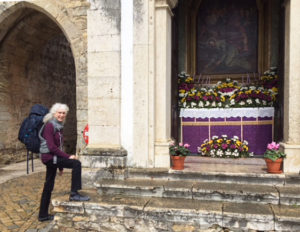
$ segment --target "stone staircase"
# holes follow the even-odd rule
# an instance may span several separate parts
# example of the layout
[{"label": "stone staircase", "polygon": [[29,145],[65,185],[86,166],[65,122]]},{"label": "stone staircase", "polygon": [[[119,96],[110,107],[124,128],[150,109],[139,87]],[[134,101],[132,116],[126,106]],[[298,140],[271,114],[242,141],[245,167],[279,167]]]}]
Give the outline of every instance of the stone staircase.
[{"label": "stone staircase", "polygon": [[[66,197],[53,200],[56,226],[61,231],[67,228],[90,231],[135,231],[139,232],[164,231],[188,232],[193,231],[300,231],[300,175],[268,174],[264,172],[250,173],[226,172],[199,172],[186,168],[182,171],[177,171],[166,169],[127,169],[125,179],[99,179],[94,182],[95,189],[84,192],[92,197],[91,202],[69,202]],[[215,230],[209,229],[214,225],[218,225]]]}]

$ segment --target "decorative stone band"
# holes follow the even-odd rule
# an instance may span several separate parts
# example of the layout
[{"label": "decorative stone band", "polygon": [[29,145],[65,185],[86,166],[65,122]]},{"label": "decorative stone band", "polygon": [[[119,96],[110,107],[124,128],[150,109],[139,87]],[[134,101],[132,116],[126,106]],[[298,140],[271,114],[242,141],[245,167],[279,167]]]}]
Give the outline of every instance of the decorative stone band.
[{"label": "decorative stone band", "polygon": [[251,117],[255,118],[262,117],[274,117],[274,107],[265,107],[261,108],[217,108],[205,109],[183,109],[183,107],[180,111],[180,117],[189,118],[203,118],[201,119],[210,118],[220,118],[241,117],[246,117],[250,118]]}]

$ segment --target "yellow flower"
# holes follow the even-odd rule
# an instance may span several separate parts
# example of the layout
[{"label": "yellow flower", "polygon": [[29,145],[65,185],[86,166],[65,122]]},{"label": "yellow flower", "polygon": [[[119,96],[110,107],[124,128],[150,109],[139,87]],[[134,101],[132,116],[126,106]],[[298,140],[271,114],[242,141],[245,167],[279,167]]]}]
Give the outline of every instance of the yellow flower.
[{"label": "yellow flower", "polygon": [[211,140],[207,143],[210,145],[214,142]]},{"label": "yellow flower", "polygon": [[251,94],[252,90],[247,90],[249,91],[245,91],[246,94]]},{"label": "yellow flower", "polygon": [[278,92],[278,88],[274,87],[272,89],[273,92],[277,93]]},{"label": "yellow flower", "polygon": [[248,151],[248,147],[245,145],[244,144],[243,149],[246,151]]},{"label": "yellow flower", "polygon": [[181,93],[185,93],[187,91],[184,89],[180,89],[179,92]]},{"label": "yellow flower", "polygon": [[213,92],[213,95],[215,96],[219,95],[215,92]]},{"label": "yellow flower", "polygon": [[228,87],[233,87],[234,86],[233,83],[228,83]]},{"label": "yellow flower", "polygon": [[226,101],[224,100],[226,100],[224,96],[221,96],[221,101],[224,102]]},{"label": "yellow flower", "polygon": [[196,96],[201,96],[201,92],[197,92]]},{"label": "yellow flower", "polygon": [[231,140],[226,140],[226,143],[229,144],[231,143]]},{"label": "yellow flower", "polygon": [[237,140],[236,142],[237,146],[241,146],[242,142],[241,144],[241,141]]},{"label": "yellow flower", "polygon": [[219,139],[218,138],[217,143],[219,143],[219,144],[223,142],[223,139]]},{"label": "yellow flower", "polygon": [[183,104],[186,100],[186,98],[182,98],[181,101]]},{"label": "yellow flower", "polygon": [[[230,98],[230,100],[234,99],[236,96],[236,94],[233,94]],[[241,93],[242,92],[239,92],[239,96]]]}]

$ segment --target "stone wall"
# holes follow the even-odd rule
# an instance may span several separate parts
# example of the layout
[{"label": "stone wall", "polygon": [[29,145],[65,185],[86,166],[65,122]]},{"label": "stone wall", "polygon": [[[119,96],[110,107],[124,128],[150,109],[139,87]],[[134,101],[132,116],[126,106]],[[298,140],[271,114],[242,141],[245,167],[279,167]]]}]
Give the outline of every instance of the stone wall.
[{"label": "stone wall", "polygon": [[62,102],[68,104],[70,108],[65,129],[65,148],[68,153],[76,153],[76,143],[78,150],[85,145],[81,133],[87,122],[87,113],[86,46],[86,12],[89,5],[86,1],[52,1],[25,2],[0,2],[0,38],[1,42],[0,49],[0,113],[0,164],[16,161],[23,160],[25,155],[24,146],[16,139],[21,121],[28,115],[31,105],[39,103],[49,107],[56,102]]}]

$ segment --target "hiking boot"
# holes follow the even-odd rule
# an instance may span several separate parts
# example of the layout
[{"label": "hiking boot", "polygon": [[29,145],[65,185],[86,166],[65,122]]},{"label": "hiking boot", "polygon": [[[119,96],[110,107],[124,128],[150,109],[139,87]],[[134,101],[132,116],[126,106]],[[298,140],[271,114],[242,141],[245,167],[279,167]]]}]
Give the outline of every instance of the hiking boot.
[{"label": "hiking boot", "polygon": [[89,201],[90,199],[90,197],[88,196],[84,196],[80,194],[77,192],[75,193],[71,193],[69,199],[71,201]]},{"label": "hiking boot", "polygon": [[54,215],[48,215],[44,217],[38,217],[38,220],[41,222],[48,221],[52,221],[54,219]]}]

